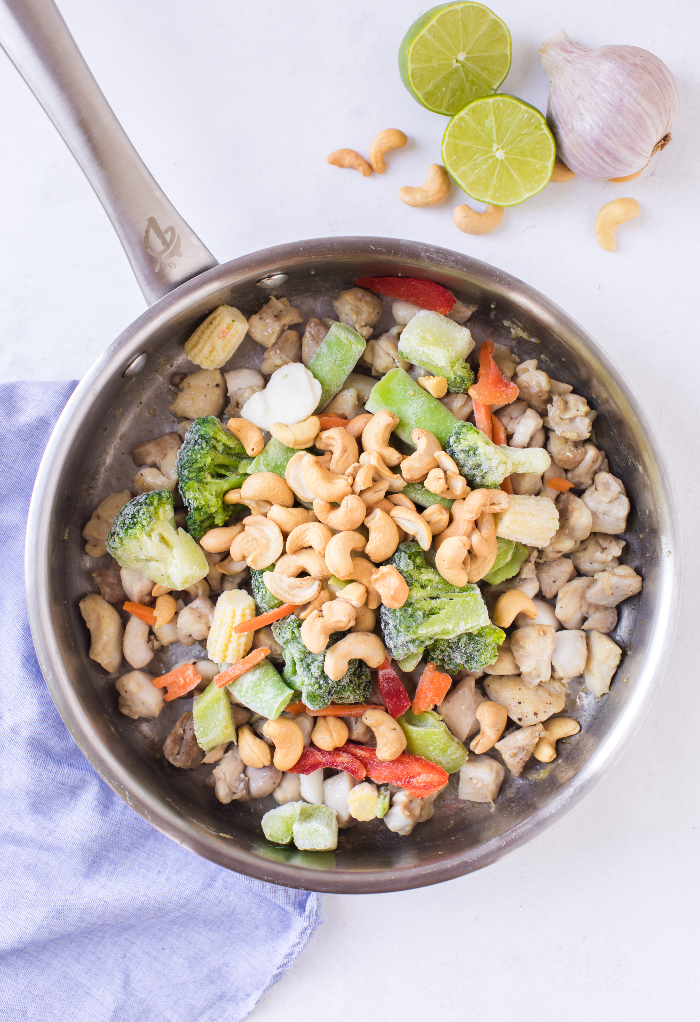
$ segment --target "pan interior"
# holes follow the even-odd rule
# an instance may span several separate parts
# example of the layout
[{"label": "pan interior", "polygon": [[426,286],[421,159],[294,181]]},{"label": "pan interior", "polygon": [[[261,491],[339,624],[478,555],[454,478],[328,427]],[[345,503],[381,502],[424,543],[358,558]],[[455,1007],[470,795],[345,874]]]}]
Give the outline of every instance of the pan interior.
[{"label": "pan interior", "polygon": [[[60,711],[81,747],[109,783],[153,824],[193,850],[228,867],[269,881],[324,890],[352,892],[399,889],[426,884],[464,873],[488,863],[548,823],[583,792],[630,731],[647,699],[669,626],[672,540],[662,478],[650,441],[622,384],[584,332],[533,290],[486,265],[445,250],[378,239],[335,239],[287,246],[218,267],[181,288],[144,315],[110,350],[84,383],[62,419],[40,475],[34,521],[39,522],[33,571],[38,607],[30,612],[42,667]],[[256,282],[276,270],[288,276],[274,291],[308,316],[335,316],[331,301],[359,276],[405,274],[438,280],[463,301],[479,305],[468,324],[478,345],[486,337],[509,345],[522,360],[532,358],[556,379],[572,384],[598,411],[594,434],[610,460],[610,471],[622,479],[632,503],[624,560],[644,576],[644,593],[623,605],[615,638],[626,652],[610,695],[597,703],[574,682],[567,710],[581,721],[582,732],[573,742],[560,742],[560,756],[546,768],[532,760],[520,779],[508,776],[495,807],[458,801],[455,776],[438,802],[434,817],[407,837],[394,836],[381,821],[341,830],[337,853],[303,853],[268,845],[259,829],[260,812],[275,805],[271,797],[263,802],[220,804],[204,781],[211,767],[187,771],[174,768],[161,755],[163,739],[190,702],[168,704],[157,720],[132,721],[118,711],[114,679],[88,658],[88,635],[76,605],[88,591],[97,591],[89,575],[105,563],[85,556],[81,531],[96,506],[108,493],[130,487],[135,468],[128,451],[138,443],[176,428],[176,418],[167,410],[177,391],[168,382],[172,374],[193,369],[183,352],[183,342],[205,315],[219,304],[233,304],[249,317],[270,294]],[[186,656],[207,655],[203,646],[165,648],[145,670],[158,674]],[[248,337],[226,369],[260,366],[263,350]],[[148,355],[145,369],[132,379],[122,377],[124,366],[140,351]],[[386,325],[393,323],[386,302]]]}]

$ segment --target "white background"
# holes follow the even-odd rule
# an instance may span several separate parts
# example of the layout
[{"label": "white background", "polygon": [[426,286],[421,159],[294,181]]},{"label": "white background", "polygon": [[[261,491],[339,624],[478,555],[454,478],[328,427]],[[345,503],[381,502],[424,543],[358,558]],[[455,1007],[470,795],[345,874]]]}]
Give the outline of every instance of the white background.
[{"label": "white background", "polygon": [[[403,33],[425,8],[415,0],[355,0],[353,4],[313,0],[60,0],[60,7],[120,120],[165,192],[221,261],[277,243],[327,235],[384,235],[423,240],[475,255],[527,281],[576,317],[609,352],[635,389],[668,458],[685,515],[686,597],[676,648],[652,711],[622,759],[583,805],[523,849],[476,875],[411,893],[324,898],[326,925],[290,971],[251,1014],[255,1022],[402,1019],[408,1022],[486,1017],[493,1022],[563,1016],[569,1021],[695,1019],[698,1000],[698,921],[697,672],[692,633],[696,633],[698,550],[697,336],[698,256],[698,41],[700,22],[696,0],[636,0],[497,0],[496,8],[513,35],[513,66],[503,88],[545,109],[548,84],[538,54],[540,43],[561,28],[583,44],[627,43],[649,48],[670,66],[681,92],[673,142],[637,180],[625,185],[580,180],[550,187],[506,216],[499,231],[479,239],[460,234],[452,224],[452,208],[465,198],[456,190],[443,206],[423,210],[404,207],[395,195],[400,185],[422,183],[428,164],[438,161],[445,120],[422,109],[402,87],[395,56]],[[144,309],[142,299],[112,228],[66,148],[13,68],[0,59],[0,295],[2,326],[0,380],[80,378],[103,348]],[[327,153],[344,146],[364,152],[379,129],[400,126],[411,138],[408,148],[391,155],[389,172],[368,179],[326,165]],[[621,194],[638,198],[642,215],[620,230],[618,251],[607,254],[594,242],[593,221],[601,204]]]}]

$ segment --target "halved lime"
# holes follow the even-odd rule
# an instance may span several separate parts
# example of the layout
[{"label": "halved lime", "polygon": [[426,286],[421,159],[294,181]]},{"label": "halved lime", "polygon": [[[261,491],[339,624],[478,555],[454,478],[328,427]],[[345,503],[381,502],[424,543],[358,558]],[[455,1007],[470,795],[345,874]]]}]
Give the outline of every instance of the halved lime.
[{"label": "halved lime", "polygon": [[478,201],[499,206],[512,206],[520,203],[541,191],[550,180],[555,157],[555,141],[541,112],[518,98],[501,94],[473,100],[450,121],[443,137],[442,148],[443,164],[462,190]]},{"label": "halved lime", "polygon": [[506,24],[483,4],[472,2],[453,2],[434,7],[414,22],[403,39],[399,51],[399,69],[405,86],[423,106],[434,112],[450,116],[455,114],[473,99],[490,95],[505,79],[511,64],[511,37]]}]

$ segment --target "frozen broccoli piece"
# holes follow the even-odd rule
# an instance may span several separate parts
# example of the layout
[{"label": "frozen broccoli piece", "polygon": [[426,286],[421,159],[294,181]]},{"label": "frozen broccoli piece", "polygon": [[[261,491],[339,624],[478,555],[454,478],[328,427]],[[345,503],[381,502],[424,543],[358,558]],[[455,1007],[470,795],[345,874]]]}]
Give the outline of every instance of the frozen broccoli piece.
[{"label": "frozen broccoli piece", "polygon": [[550,455],[544,449],[534,448],[519,449],[495,445],[485,434],[469,423],[459,422],[453,429],[446,441],[445,450],[456,462],[462,475],[466,478],[471,488],[499,488],[504,479],[513,472],[542,474],[551,463]]},{"label": "frozen broccoli piece", "polygon": [[[348,669],[341,679],[333,682],[324,671],[325,652],[313,655],[304,645],[300,637],[301,621],[293,614],[272,625],[273,636],[283,647],[285,664],[283,676],[289,686],[301,692],[303,701],[310,709],[321,709],[333,702],[342,703],[367,702],[371,688],[371,673],[369,667],[362,661],[354,659],[350,661]],[[344,633],[338,632],[329,637],[329,647],[342,638]]]},{"label": "frozen broccoli piece", "polygon": [[251,587],[258,614],[262,614],[274,609],[282,605],[282,601],[275,597],[266,586],[264,580],[264,576],[265,572],[274,570],[274,564],[268,567],[263,569],[251,569]]},{"label": "frozen broccoli piece", "polygon": [[427,646],[426,658],[435,663],[437,667],[451,674],[455,674],[461,670],[478,671],[483,670],[490,664],[494,663],[498,656],[498,647],[505,639],[505,633],[495,625],[491,624],[473,631],[450,639],[440,639]]},{"label": "frozen broccoli piece", "polygon": [[161,490],[139,495],[128,502],[118,513],[105,542],[108,551],[122,567],[138,570],[155,582],[176,590],[180,590],[204,578],[209,570],[204,552],[187,532],[175,525],[173,496],[168,490]]},{"label": "frozen broccoli piece", "polygon": [[177,469],[179,490],[188,510],[187,526],[192,536],[199,538],[210,529],[216,526],[223,526],[230,517],[234,509],[223,502],[224,495],[228,490],[240,488],[247,477],[247,469],[251,462],[239,440],[225,431],[216,416],[206,416],[194,420],[177,455]]},{"label": "frozen broccoli piece", "polygon": [[436,639],[453,638],[465,632],[472,632],[489,624],[488,613],[477,585],[471,583],[458,589],[442,578],[438,571],[427,564],[420,546],[414,542],[402,543],[389,561],[403,576],[409,587],[409,596],[400,609],[380,608],[380,619],[384,641],[393,658],[401,660],[417,652]]},{"label": "frozen broccoli piece", "polygon": [[516,575],[529,554],[528,548],[522,544],[512,540],[508,540],[497,537],[497,553],[495,562],[488,574],[484,576],[483,581],[493,585],[498,584]]},{"label": "frozen broccoli piece", "polygon": [[475,378],[473,372],[465,360],[475,345],[469,330],[446,317],[425,309],[414,316],[402,331],[398,348],[403,358],[426,369],[433,375],[446,377],[450,392],[466,393]]}]

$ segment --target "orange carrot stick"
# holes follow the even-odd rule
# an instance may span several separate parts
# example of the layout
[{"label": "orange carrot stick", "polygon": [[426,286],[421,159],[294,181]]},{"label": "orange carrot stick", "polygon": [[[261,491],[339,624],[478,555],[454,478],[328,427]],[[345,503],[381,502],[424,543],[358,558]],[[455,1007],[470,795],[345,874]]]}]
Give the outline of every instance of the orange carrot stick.
[{"label": "orange carrot stick", "polygon": [[261,647],[254,650],[245,657],[219,674],[215,679],[217,687],[222,688],[228,685],[269,655],[270,651],[268,648]]},{"label": "orange carrot stick", "polygon": [[507,436],[505,428],[498,416],[491,414],[492,432],[492,436],[493,442],[497,445],[506,445],[507,441]]},{"label": "orange carrot stick", "polygon": [[511,484],[510,476],[507,476],[502,482],[500,486],[501,490],[507,494],[512,495],[513,493],[512,482]]},{"label": "orange carrot stick", "polygon": [[186,694],[197,686],[202,681],[201,677],[192,664],[187,663],[160,677],[153,679],[153,684],[160,688],[167,688],[167,693],[164,697],[165,701],[171,701]]},{"label": "orange carrot stick", "polygon": [[485,434],[489,439],[493,439],[492,419],[490,405],[484,403],[476,399],[473,399],[474,415],[477,428]]},{"label": "orange carrot stick", "polygon": [[287,603],[275,609],[246,621],[240,623],[233,628],[234,633],[239,634],[257,630],[286,616],[292,613],[296,610],[298,605]]},{"label": "orange carrot stick", "polygon": [[566,492],[574,485],[568,480],[557,477],[553,477],[547,481],[546,485],[550,488],[562,492]]},{"label": "orange carrot stick", "polygon": [[431,709],[442,702],[452,683],[450,675],[439,672],[434,663],[429,662],[424,670],[419,681],[412,704],[412,709],[415,714],[419,714]]},{"label": "orange carrot stick", "polygon": [[326,430],[331,428],[347,426],[350,420],[342,417],[328,414],[330,415],[322,415],[318,416],[321,428],[321,430]]},{"label": "orange carrot stick", "polygon": [[123,604],[123,609],[151,626],[155,626],[157,620],[155,612],[152,608],[135,602],[127,601]]}]

